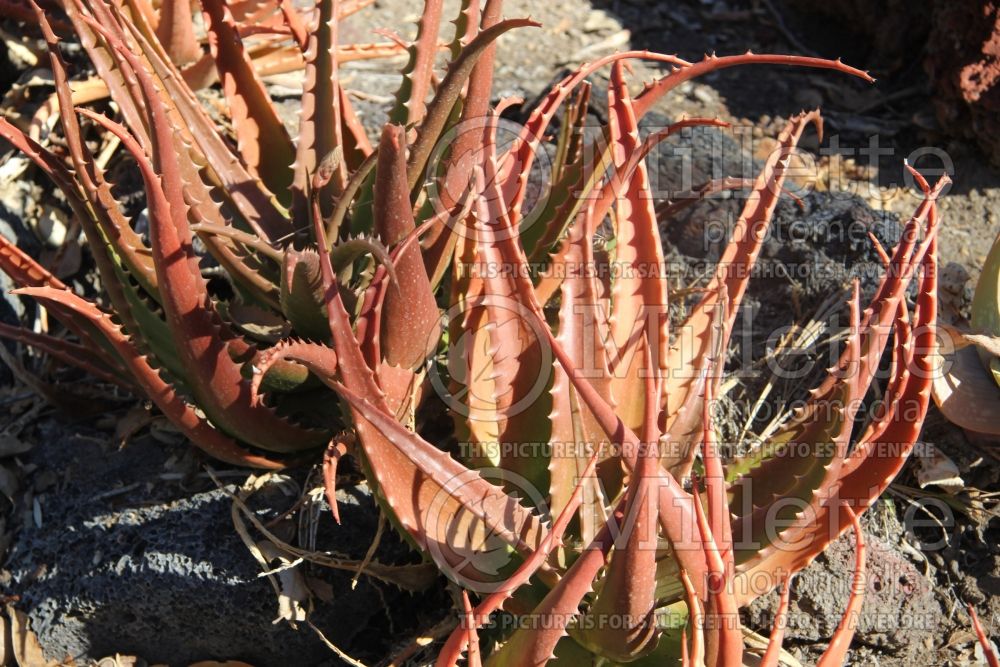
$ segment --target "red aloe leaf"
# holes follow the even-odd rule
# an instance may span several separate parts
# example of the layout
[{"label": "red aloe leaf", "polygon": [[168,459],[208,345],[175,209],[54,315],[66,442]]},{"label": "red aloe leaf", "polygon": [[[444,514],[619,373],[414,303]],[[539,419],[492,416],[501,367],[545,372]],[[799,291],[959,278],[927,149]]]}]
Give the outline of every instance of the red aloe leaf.
[{"label": "red aloe leaf", "polygon": [[[469,43],[479,31],[482,11],[479,3],[472,0],[461,0],[458,16],[452,21],[455,26],[455,34],[449,46],[452,59],[460,54],[461,48]],[[498,5],[497,1],[493,0],[491,4]],[[500,20],[498,15],[495,20]]]},{"label": "red aloe leaf", "polygon": [[[730,127],[729,123],[716,118],[698,118],[684,119],[649,134],[637,148],[627,155],[627,159],[616,161],[614,171],[607,180],[601,192],[597,209],[598,216],[603,218],[610,209],[611,205],[621,194],[632,175],[640,164],[644,164],[645,159],[661,142],[685,128],[706,126],[717,127]],[[749,183],[744,187],[753,188],[753,181],[738,179],[721,179],[705,185],[698,194],[704,196],[723,189],[743,187],[737,183]],[[655,214],[661,215],[660,208],[655,208]],[[650,198],[647,193],[644,198]],[[622,61],[616,61],[616,65]]]},{"label": "red aloe leaf", "polygon": [[989,667],[1000,667],[1000,660],[997,656],[990,641],[983,628],[975,608],[972,604],[968,604],[967,609],[971,618],[978,641],[984,652]]},{"label": "red aloe leaf", "polygon": [[118,353],[146,394],[173,424],[197,446],[213,457],[233,464],[274,469],[284,467],[284,463],[249,451],[230,438],[214,428],[177,394],[174,388],[165,382],[110,317],[95,306],[70,292],[49,287],[20,288],[17,293],[31,296],[52,306],[63,306],[83,317],[93,324]]},{"label": "red aloe leaf", "polygon": [[[90,24],[105,35],[130,64],[147,98],[153,144],[153,162],[138,154],[134,154],[145,185],[149,212],[152,253],[161,287],[160,295],[166,321],[175,338],[179,360],[185,371],[185,379],[189,389],[199,405],[217,426],[265,449],[296,450],[315,447],[325,443],[327,437],[323,433],[291,424],[266,407],[251,405],[250,385],[242,376],[240,365],[233,361],[227,342],[238,338],[230,332],[223,331],[198,266],[198,258],[192,247],[180,167],[173,146],[173,134],[164,105],[159,101],[153,79],[142,67],[138,59],[98,25]],[[128,146],[127,136],[122,136],[124,145]]]},{"label": "red aloe leaf", "polygon": [[775,612],[774,620],[766,651],[761,659],[760,667],[779,667],[779,661],[787,620],[790,598],[791,585],[793,580],[793,575],[789,575],[785,580],[780,597],[778,606]]},{"label": "red aloe leaf", "polygon": [[[637,168],[660,142],[686,127],[707,125],[723,127],[729,124],[716,119],[695,118],[680,121],[647,136],[640,145],[618,164],[613,163],[612,153],[619,140],[614,140],[598,152],[598,157],[591,161],[595,164],[575,163],[564,169],[560,178],[552,187],[544,208],[540,213],[520,222],[522,243],[528,248],[535,244],[529,260],[532,265],[539,263],[550,264],[540,274],[536,287],[536,294],[541,303],[547,303],[566,275],[565,246],[560,246],[554,254],[549,255],[550,248],[563,234],[567,225],[580,210],[584,201],[593,201],[593,212],[589,214],[597,220],[603,220],[622,193],[631,183]],[[609,168],[612,173],[595,198],[594,191],[600,185],[600,178]],[[612,117],[609,130],[617,134],[617,119]],[[640,199],[648,199],[648,193],[643,193]]]},{"label": "red aloe leaf", "polygon": [[[588,209],[570,229],[565,244],[567,265],[579,269],[570,273],[562,283],[557,339],[572,359],[575,368],[586,368],[591,382],[603,400],[612,405],[610,374],[603,352],[607,326],[604,301],[599,296],[596,277],[587,267],[595,267],[593,248],[594,220]],[[590,409],[581,404],[562,365],[553,363],[552,399],[550,444],[552,448],[549,465],[550,481],[549,488],[551,512],[558,512],[565,506],[583,463],[583,443],[596,450],[609,450],[610,443]],[[595,478],[588,485],[585,500],[580,509],[581,537],[587,542],[593,539],[605,517],[602,491]],[[600,477],[609,493],[613,494],[620,483],[617,460],[611,459]]]},{"label": "red aloe leaf", "polygon": [[[553,353],[568,375],[575,389],[583,401],[592,412],[603,430],[620,449],[623,461],[630,470],[635,468],[640,439],[617,415],[613,407],[600,397],[597,391],[579,371],[550,330],[541,306],[536,297],[527,268],[527,260],[519,244],[509,216],[501,215],[496,220],[500,225],[496,232],[503,263],[513,278],[517,298],[523,306],[522,314],[534,322],[532,328],[542,333]],[[659,491],[659,519],[664,532],[672,544],[679,564],[695,576],[694,580],[701,591],[704,583],[703,575],[706,571],[705,555],[700,544],[694,538],[695,517],[692,508],[694,499],[681,489],[675,477],[658,467],[656,487]],[[498,187],[495,177],[492,182],[494,188]]]},{"label": "red aloe leaf", "polygon": [[[147,292],[155,298],[158,292],[154,267],[144,243],[123,215],[91,153],[83,141],[80,127],[74,112],[71,90],[56,36],[52,31],[44,12],[32,2],[46,42],[55,85],[60,117],[78,183],[83,194],[89,202],[88,215],[79,215],[79,220],[93,249],[96,261],[106,280],[110,279],[107,269],[112,262],[103,248],[106,242],[112,245],[111,253],[122,259],[132,275]],[[120,306],[119,290],[112,285],[108,290]],[[100,226],[101,233],[94,227],[93,220]]]},{"label": "red aloe leaf", "polygon": [[178,66],[183,66],[198,59],[202,53],[194,34],[194,27],[192,17],[192,9],[190,0],[163,0],[160,6],[160,15],[156,32],[161,43],[172,61]]},{"label": "red aloe leaf", "polygon": [[[317,6],[316,27],[310,35],[306,58],[306,75],[294,168],[295,217],[303,220],[308,212],[310,178],[323,160],[337,148],[343,150],[341,100],[338,67],[336,56],[338,40],[338,19],[336,11],[336,0],[320,0]],[[318,194],[322,215],[329,216],[332,211],[334,196],[343,192],[347,181],[346,166],[342,160],[330,180]]]},{"label": "red aloe leaf", "polygon": [[234,19],[223,0],[202,0],[211,51],[221,80],[240,153],[251,174],[258,176],[270,190],[286,201],[292,178],[291,167],[295,151],[292,142],[269,97],[239,36]]},{"label": "red aloe leaf", "polygon": [[[665,369],[669,341],[666,269],[645,162],[641,158],[624,186],[623,196],[618,199],[615,232],[615,265],[622,270],[612,282],[610,331],[615,353],[610,362],[613,375],[612,393],[618,401],[621,417],[631,427],[636,429],[643,419],[638,397],[642,395],[643,385],[640,375],[641,356],[637,353],[642,336],[648,336],[652,356],[648,373],[653,368]],[[639,149],[638,124],[624,78],[623,62],[619,60],[613,64],[609,92],[609,125],[614,166],[620,166]]]},{"label": "red aloe leaf", "polygon": [[[545,382],[539,334],[525,321],[521,312],[523,306],[516,300],[510,279],[501,268],[503,264],[493,239],[494,230],[488,225],[476,223],[477,227],[468,230],[472,238],[464,238],[463,243],[472,250],[465,268],[482,269],[482,275],[473,277],[465,287],[457,280],[453,292],[456,296],[452,310],[458,313],[451,323],[453,333],[449,358],[455,371],[452,377],[466,396],[468,416],[456,415],[467,420],[471,443],[490,445],[501,442],[538,442],[537,436],[545,426],[543,410],[547,411],[540,390]],[[540,488],[547,486],[541,478],[545,473],[535,458],[514,453],[497,452],[488,458],[490,463],[518,473]],[[479,216],[485,219],[494,213],[483,199],[493,196],[488,194],[479,198]]]},{"label": "red aloe leaf", "polygon": [[[121,386],[127,389],[134,389],[135,385],[124,368],[119,366],[109,367],[100,355],[95,355],[91,348],[53,336],[34,332],[26,328],[0,323],[0,336],[18,343],[30,346],[68,365],[76,367],[104,381]],[[92,362],[90,357],[95,357]]]},{"label": "red aloe leaf", "polygon": [[308,48],[309,31],[304,18],[291,0],[276,0],[284,21],[301,51],[305,52]]},{"label": "red aloe leaf", "polygon": [[684,82],[711,72],[739,65],[762,64],[795,66],[830,69],[853,75],[872,83],[874,79],[866,72],[849,66],[838,60],[831,60],[813,57],[765,54],[756,54],[748,51],[744,54],[720,57],[713,54],[707,56],[698,63],[688,63],[645,87],[643,91],[636,99],[635,109],[638,116],[643,117],[653,105],[668,92]]},{"label": "red aloe leaf", "polygon": [[526,191],[527,180],[540,145],[545,136],[549,124],[562,104],[577,86],[582,84],[589,76],[607,64],[626,59],[642,58],[674,64],[689,64],[675,56],[662,55],[647,51],[629,51],[609,55],[582,66],[554,86],[526,121],[524,127],[506,155],[501,174],[505,193],[510,204],[511,216],[515,223],[520,223],[520,210]]},{"label": "red aloe leaf", "polygon": [[[859,382],[865,386],[871,383],[891,332],[891,324],[898,316],[900,306],[905,308],[904,293],[916,270],[921,254],[926,252],[926,246],[915,250],[919,224],[927,217],[932,215],[933,202],[940,194],[948,181],[942,180],[936,186],[933,192],[919,173],[907,164],[907,168],[924,191],[926,196],[914,216],[906,225],[909,232],[903,236],[886,266],[886,270],[870,305],[864,312],[862,320],[862,356],[858,374]],[[914,252],[918,253],[907,261],[908,256]]]},{"label": "red aloe leaf", "polygon": [[694,504],[698,527],[701,535],[708,567],[707,580],[708,597],[705,613],[710,620],[706,622],[706,663],[714,665],[743,665],[743,643],[738,605],[734,596],[732,571],[728,569],[708,523],[697,489],[697,480]]},{"label": "red aloe leaf", "polygon": [[113,99],[117,103],[126,122],[145,150],[149,148],[149,138],[146,130],[144,114],[139,110],[141,97],[134,80],[124,76],[123,70],[118,67],[118,57],[114,52],[85,21],[85,17],[95,18],[104,25],[110,27],[115,25],[115,19],[104,2],[94,2],[86,5],[80,0],[68,0],[64,5],[64,9],[73,23],[76,34],[80,40],[101,80],[107,85]]},{"label": "red aloe leaf", "polygon": [[467,667],[482,667],[477,628],[474,622],[474,615],[467,591],[463,590],[462,595],[464,616],[463,621],[466,631],[466,642],[468,647],[467,656]]},{"label": "red aloe leaf", "polygon": [[722,366],[725,354],[720,342],[724,337],[718,318],[715,327],[715,339],[708,368],[710,369],[704,383],[704,394],[702,416],[702,458],[705,471],[705,481],[708,505],[708,521],[711,532],[721,555],[727,573],[733,570],[734,560],[731,518],[726,492],[726,481],[720,453],[717,446],[715,428],[712,417],[718,386],[722,376]]},{"label": "red aloe leaf", "polygon": [[[81,192],[66,166],[54,156],[5,120],[0,119],[0,134],[26,155],[48,175],[65,195],[83,229],[91,240],[92,254],[104,280],[105,288],[124,324],[136,332],[140,329],[132,315],[124,285],[118,283],[117,268],[106,244],[106,239],[96,228],[91,217],[93,211],[100,211],[100,206],[88,207],[85,193]],[[57,288],[62,286],[61,282],[51,282],[55,279],[11,243],[3,238],[0,265],[21,284],[37,285],[42,279],[44,283]],[[68,312],[62,320],[82,340],[87,340],[91,328],[74,313]],[[73,144],[75,120],[70,113],[71,119],[67,136]],[[104,360],[114,367],[114,355],[102,350],[97,353],[108,357]],[[53,62],[58,65],[57,57]]]},{"label": "red aloe leaf", "polygon": [[[280,358],[304,364],[347,402],[354,416],[367,468],[373,473],[369,478],[385,501],[386,508],[418,546],[428,552],[450,577],[467,582],[490,582],[496,575],[482,567],[482,550],[496,548],[495,539],[527,555],[536,550],[545,532],[535,516],[509,495],[402,425],[386,409],[380,394],[369,378],[354,377],[350,382],[374,398],[368,398],[348,387],[344,359],[331,349],[316,344],[288,341],[268,350],[261,358],[261,371]],[[359,356],[353,363],[363,362]]]},{"label": "red aloe leaf", "polygon": [[422,14],[418,24],[417,38],[411,47],[409,60],[403,71],[403,79],[397,92],[395,106],[389,113],[390,122],[408,126],[420,124],[425,114],[426,108],[425,101],[430,88],[434,62],[438,46],[438,38],[443,4],[442,0],[425,0]]},{"label": "red aloe leaf", "polygon": [[[272,242],[286,237],[290,230],[290,222],[258,179],[252,177],[240,160],[230,149],[216,129],[214,123],[177,70],[142,33],[138,26],[126,21],[124,25],[140,49],[144,58],[141,70],[165,91],[159,98],[168,111],[167,121],[173,125],[176,148],[186,159],[178,159],[187,194],[197,199],[204,199],[203,193],[189,190],[195,186],[191,161],[206,173],[207,182],[220,187],[224,198],[255,233]],[[141,139],[146,135],[147,117],[144,111],[135,123],[128,119],[129,127]],[[117,43],[127,43],[121,27],[109,16],[113,29],[109,33]],[[199,212],[209,221],[214,223],[206,201]],[[141,90],[134,90],[133,95],[142,105],[144,98]],[[152,151],[148,137],[142,145],[147,155]],[[133,67],[123,60],[119,65],[127,71]],[[103,6],[101,1],[91,3],[94,8]],[[107,36],[108,30],[102,21],[101,26]],[[80,19],[87,26],[87,19]]]},{"label": "red aloe leaf", "polygon": [[568,570],[531,613],[532,617],[545,620],[547,622],[531,624],[515,631],[500,648],[490,656],[490,666],[503,667],[542,666],[554,657],[554,650],[560,639],[566,635],[571,622],[580,614],[579,607],[585,596],[593,590],[593,584],[605,562],[614,541],[613,537],[624,521],[624,496],[598,535],[584,550]]},{"label": "red aloe leaf", "polygon": [[852,455],[845,460],[843,474],[851,472],[866,460],[863,452],[882,436],[885,430],[896,416],[900,406],[898,400],[910,378],[910,369],[913,358],[913,335],[908,308],[904,299],[900,299],[894,327],[894,344],[891,361],[888,371],[889,382],[882,400],[875,412],[875,417],[867,426],[858,439],[858,443]]},{"label": "red aloe leaf", "polygon": [[[582,501],[586,482],[592,474],[596,465],[598,452],[595,451],[577,480],[572,494],[538,547],[498,589],[494,591],[478,605],[468,621],[470,625],[478,628],[487,622],[491,614],[502,607],[503,603],[512,597],[516,590],[527,584],[532,576],[538,571],[561,540],[574,514]],[[456,629],[443,646],[435,663],[437,667],[454,667],[458,660],[462,649],[462,637],[460,629]]]},{"label": "red aloe leaf", "polygon": [[[460,131],[451,143],[442,167],[444,178],[439,194],[441,206],[447,210],[453,209],[464,193],[474,188],[473,167],[481,161],[482,136],[478,121],[488,115],[491,96],[493,69],[496,46],[495,42],[487,45],[470,72],[466,95],[458,127]],[[454,230],[446,225],[431,229],[423,243],[423,255],[428,274],[435,285],[440,281],[454,251],[457,238]],[[461,38],[456,33],[456,41],[453,45],[452,59],[456,60],[461,56],[461,49],[467,48],[478,33],[497,24],[501,20],[502,0],[487,0],[477,29],[472,13],[463,13],[465,31]],[[469,12],[473,6],[478,7],[478,1],[472,0],[469,4]]]},{"label": "red aloe leaf", "polygon": [[[338,87],[343,128],[344,158],[348,168],[352,171],[358,169],[367,157],[373,154],[373,149],[364,127],[358,118],[346,90],[342,87]],[[338,56],[338,62],[345,62],[344,58]]]},{"label": "red aloe leaf", "polygon": [[348,445],[353,446],[355,441],[352,435],[343,432],[334,437],[329,444],[324,454],[322,466],[325,494],[335,521],[340,524],[339,504],[336,497],[336,484],[338,465],[341,458],[348,453]]},{"label": "red aloe leaf", "polygon": [[642,118],[657,100],[682,82],[718,69],[745,64],[776,64],[806,66],[838,70],[873,81],[866,73],[836,61],[803,57],[748,54],[725,57],[708,56],[701,62],[693,64],[676,57],[644,51],[632,51],[614,54],[582,66],[552,89],[542,104],[538,106],[526,123],[523,131],[508,154],[508,159],[504,164],[505,191],[510,196],[512,216],[516,223],[520,220],[520,209],[526,190],[527,178],[538,147],[552,118],[568,94],[587,77],[601,67],[616,60],[639,58],[669,63],[673,66],[673,72],[654,83],[647,85],[642,94],[636,98],[635,111],[637,117]]},{"label": "red aloe leaf", "polygon": [[[893,271],[911,274],[914,267],[921,267],[916,310],[913,316],[913,350],[908,381],[902,384],[889,382],[899,392],[890,401],[898,406],[893,417],[875,440],[857,444],[848,461],[843,465],[837,496],[819,507],[800,536],[792,540],[797,548],[768,554],[737,575],[741,604],[746,604],[762,592],[759,584],[762,575],[770,576],[775,586],[784,573],[797,571],[805,567],[835,539],[852,525],[849,509],[860,515],[878,498],[902,467],[916,441],[928,407],[931,379],[937,371],[935,366],[937,297],[937,213],[935,201],[949,180],[945,177],[933,189],[925,191],[925,200],[904,229],[903,237],[917,234],[925,217],[927,222],[923,240],[918,248],[907,257],[902,256],[903,242],[894,254]],[[744,588],[752,578],[758,581],[755,591]],[[896,289],[905,289],[905,285],[897,285]]]},{"label": "red aloe leaf", "polygon": [[[399,280],[386,291],[381,321],[380,346],[387,364],[410,369],[416,369],[437,345],[438,338],[439,314],[434,295],[422,260],[419,246],[412,244],[394,261]],[[406,177],[405,132],[401,125],[385,125],[379,147],[374,192],[374,212],[375,230],[387,248],[397,244],[415,229]]]},{"label": "red aloe leaf", "polygon": [[520,224],[520,241],[531,264],[546,262],[550,252],[576,217],[584,201],[590,201],[589,193],[582,190],[589,169],[592,180],[595,176],[593,166],[584,158],[582,149],[591,88],[589,82],[581,86],[567,106],[556,147],[556,155],[552,167],[552,183],[549,188],[544,206],[538,214]]},{"label": "red aloe leaf", "polygon": [[[66,286],[61,280],[15,245],[15,243],[0,234],[0,270],[10,276],[14,283],[20,286],[47,286],[60,290],[68,290]],[[7,121],[0,119],[0,136],[8,137],[2,132]]]},{"label": "red aloe leaf", "polygon": [[[838,367],[830,370],[835,383],[822,386],[801,409],[797,410],[791,421],[760,448],[767,457],[758,466],[732,484],[730,510],[736,518],[733,525],[733,534],[739,538],[736,561],[741,566],[774,550],[791,551],[797,531],[810,525],[818,510],[835,493],[859,401],[867,387],[859,384],[857,374],[860,361],[859,288],[856,281],[851,304],[851,323],[847,345]],[[786,529],[775,539],[772,525],[777,521]],[[800,503],[788,503],[789,498],[796,499]]]},{"label": "red aloe leaf", "polygon": [[[264,274],[260,259],[254,256],[250,250],[276,262],[280,262],[281,254],[257,237],[233,228],[223,216],[219,206],[198,174],[196,158],[190,146],[181,137],[179,132],[174,134],[177,154],[191,158],[178,160],[190,217],[194,223],[191,227],[200,237],[208,250],[236,283],[246,289],[248,295],[275,309],[279,309],[279,291],[272,279]],[[128,268],[133,270],[127,259],[133,254],[148,264],[146,277],[139,282],[144,285],[151,284],[154,290],[149,293],[158,301],[159,291],[151,251],[142,244],[142,252],[132,248],[130,238],[137,238],[118,210],[114,208],[109,224],[116,232],[121,226],[129,232],[118,237],[110,234],[116,241],[114,247],[116,254],[121,252]],[[119,138],[131,153],[142,155],[137,143],[122,126],[101,115],[86,109],[77,109],[78,113],[91,119]],[[102,179],[98,194],[110,199],[110,192]],[[109,209],[94,207],[103,212]],[[110,206],[117,206],[112,199]]]},{"label": "red aloe leaf", "polygon": [[492,578],[492,573],[478,570],[474,558],[486,539],[493,547],[495,538],[525,553],[533,551],[544,537],[544,531],[536,516],[504,492],[400,424],[390,412],[371,370],[364,359],[336,285],[322,220],[313,219],[320,254],[328,317],[336,358],[336,378],[324,369],[319,378],[340,394],[349,404],[359,438],[361,458],[384,509],[416,544],[431,553],[440,566],[453,576],[476,580]]},{"label": "red aloe leaf", "polygon": [[850,508],[846,508],[854,530],[855,539],[856,557],[854,573],[850,596],[843,616],[827,648],[817,663],[817,667],[839,667],[843,664],[859,621],[866,588],[866,547],[864,533],[856,513]]},{"label": "red aloe leaf", "polygon": [[703,667],[705,654],[704,635],[701,629],[705,627],[703,607],[689,576],[685,570],[681,568],[679,575],[685,591],[689,617],[687,627],[691,629],[691,647],[688,653],[687,645],[686,630],[682,631],[682,667]]},{"label": "red aloe leaf", "polygon": [[[116,266],[114,275],[121,282],[105,281],[105,285],[120,317],[126,318],[126,324],[143,334],[160,361],[179,377],[187,376],[177,356],[172,332],[160,316],[146,305],[143,298],[131,286],[129,277]],[[251,294],[257,293],[264,302],[270,304],[269,292],[274,290],[274,286],[247,266],[235,250],[228,245],[219,242],[219,234],[202,232],[201,236],[209,249],[220,263],[238,283],[248,286]],[[147,161],[136,141],[122,126],[101,115],[85,109],[77,111],[93,120],[121,140],[126,150],[143,163]],[[202,201],[188,199],[193,202],[189,212],[194,220],[202,220],[205,213],[221,220],[220,212],[211,205],[204,206]],[[250,349],[240,338],[229,340],[230,353],[233,358],[245,358]],[[202,185],[197,176],[190,173],[192,166],[184,161],[179,161],[185,184]],[[241,233],[229,227],[203,223],[211,229],[240,237]],[[160,296],[158,290],[153,296],[159,304]],[[185,199],[189,197],[191,191],[185,188]],[[210,201],[207,193],[203,196]]]},{"label": "red aloe leaf", "polygon": [[[497,426],[498,442],[529,443],[538,442],[549,434],[544,420],[550,410],[543,388],[549,379],[543,361],[542,336],[521,313],[524,308],[515,297],[518,287],[509,272],[496,236],[510,230],[496,178],[495,132],[498,115],[493,115],[487,132],[484,169],[481,178],[478,216],[467,218],[472,225],[468,232],[475,239],[476,253],[474,266],[483,270],[481,300],[468,304],[473,311],[482,308],[484,315],[482,324],[489,342],[487,351],[489,372],[494,385],[494,394],[484,418]],[[547,471],[536,458],[524,456],[517,452],[507,457],[501,451],[500,466],[520,474],[539,488],[547,488]],[[478,366],[472,365],[473,378],[479,375]]]},{"label": "red aloe leaf", "polygon": [[[677,339],[671,347],[668,359],[670,381],[665,389],[667,430],[671,430],[672,423],[685,413],[689,395],[699,391],[698,380],[701,376],[694,367],[709,353],[712,338],[710,329],[716,317],[715,309],[723,308],[721,349],[727,349],[731,330],[754,264],[758,256],[780,196],[791,152],[810,121],[820,126],[820,116],[816,111],[800,114],[791,119],[778,137],[779,148],[772,152],[763,168],[736,224],[729,243],[717,265],[717,270],[702,299],[695,307],[679,330]],[[677,457],[683,459],[683,453],[675,453]]]},{"label": "red aloe leaf", "polygon": [[[660,384],[648,336],[642,339],[647,371],[644,390],[643,438],[633,476],[626,490],[625,518],[600,589],[586,615],[592,622],[585,622],[580,635],[582,643],[609,659],[627,662],[655,650],[660,635],[654,618],[656,578],[658,498],[653,485],[659,465],[658,430]],[[618,624],[610,624],[611,619],[619,620]]]},{"label": "red aloe leaf", "polygon": [[[709,196],[724,191],[742,189],[753,189],[755,180],[735,177],[725,177],[709,181],[688,193],[684,193],[677,195],[676,201],[664,202],[657,206],[656,212],[660,218],[666,220],[673,217],[680,211]],[[790,197],[802,207],[803,203],[793,192],[785,190],[781,193]]]},{"label": "red aloe leaf", "polygon": [[505,32],[518,27],[537,27],[541,25],[529,19],[512,19],[503,21],[483,30],[463,49],[461,54],[450,64],[448,70],[427,110],[424,120],[418,128],[418,135],[411,148],[408,163],[408,176],[411,193],[425,176],[424,172],[427,167],[432,151],[436,145],[467,80],[476,64],[494,41]]}]

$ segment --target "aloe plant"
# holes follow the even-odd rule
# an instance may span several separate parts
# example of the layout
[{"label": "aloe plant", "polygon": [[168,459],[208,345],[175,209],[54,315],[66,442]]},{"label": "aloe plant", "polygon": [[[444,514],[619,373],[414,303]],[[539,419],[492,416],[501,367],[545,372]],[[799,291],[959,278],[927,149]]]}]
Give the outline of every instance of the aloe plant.
[{"label": "aloe plant", "polygon": [[[641,139],[639,121],[668,92],[695,76],[738,65],[777,64],[825,68],[870,80],[867,74],[835,60],[750,53],[691,61],[644,51],[621,52],[582,66],[551,89],[509,146],[498,147],[499,110],[490,101],[495,42],[504,32],[538,25],[527,19],[500,20],[501,2],[462,2],[445,75],[433,77],[442,2],[427,0],[389,121],[373,146],[352,118],[338,76],[338,2],[320,0],[308,21],[283,2],[265,3],[282,22],[271,26],[301,52],[307,78],[296,141],[281,127],[229,3],[203,0],[210,50],[230,111],[234,144],[208,119],[181,70],[183,59],[139,3],[66,0],[65,12],[120,113],[112,119],[74,103],[56,36],[39,10],[56,84],[65,153],[46,148],[0,117],[0,132],[60,187],[88,239],[105,291],[98,303],[74,293],[11,242],[0,238],[0,267],[63,324],[65,336],[1,327],[0,333],[147,397],[205,453],[231,463],[270,468],[322,459],[330,499],[340,457],[354,454],[393,526],[465,590],[463,622],[441,649],[440,663],[540,664],[555,656],[605,663],[743,664],[739,608],[781,584],[787,596],[792,577],[849,527],[858,532],[858,582],[865,566],[858,516],[877,499],[906,460],[927,411],[936,309],[936,201],[946,180],[924,188],[925,198],[886,261],[885,277],[864,311],[856,285],[850,303],[852,322],[844,353],[804,407],[749,456],[724,461],[717,448],[712,410],[734,321],[784,183],[790,153],[810,124],[822,129],[818,111],[800,113],[789,121],[755,183],[714,276],[678,331],[669,331],[667,271],[644,158],[656,144],[685,126],[724,124],[712,119],[685,120]],[[93,131],[113,134],[142,175],[150,222],[147,237],[133,230],[85,139]],[[528,175],[552,120],[562,111],[551,189],[526,213]],[[610,66],[607,125],[589,148],[580,139],[590,93],[589,75]],[[855,416],[893,333],[892,373],[878,418],[855,433]],[[442,401],[465,448],[454,457],[420,435],[422,416],[440,413]],[[483,656],[477,630],[501,607],[525,622]],[[864,592],[859,584],[822,664],[843,660]],[[670,71],[631,96],[625,66],[633,58],[665,63]],[[202,266],[210,259],[228,275],[235,295],[223,300],[209,290]],[[598,227],[611,220],[614,246],[597,244]],[[777,664],[781,630],[778,624],[764,663]],[[912,309],[904,295],[914,281],[919,293]],[[182,22],[186,3],[176,2],[171,22]]]}]

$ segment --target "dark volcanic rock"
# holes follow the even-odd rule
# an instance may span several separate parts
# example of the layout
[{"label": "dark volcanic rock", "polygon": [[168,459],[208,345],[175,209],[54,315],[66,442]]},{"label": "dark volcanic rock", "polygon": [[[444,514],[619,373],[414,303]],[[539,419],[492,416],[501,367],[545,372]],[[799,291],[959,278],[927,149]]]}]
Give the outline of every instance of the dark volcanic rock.
[{"label": "dark volcanic rock", "polygon": [[974,139],[996,164],[1000,164],[1000,2],[953,2],[939,0],[934,6],[932,29],[927,44],[924,65],[935,89],[934,104],[940,122],[949,133]]},{"label": "dark volcanic rock", "polygon": [[[183,666],[199,659],[241,659],[258,667],[283,664],[320,665],[342,665],[307,626],[293,629],[284,621],[276,622],[279,601],[267,580],[258,576],[261,569],[232,527],[230,497],[202,475],[185,481],[161,478],[168,457],[184,453],[144,438],[120,450],[103,439],[76,436],[54,421],[43,424],[43,439],[29,458],[57,475],[57,485],[36,496],[43,520],[40,527],[30,517],[11,547],[5,593],[20,596],[19,607],[27,612],[49,658],[95,659],[113,653],[134,654],[151,661]],[[327,602],[318,601],[311,619],[333,643],[361,659],[375,661],[389,654],[394,644],[405,640],[412,628],[432,623],[423,617],[427,610],[446,609],[437,591],[415,596],[364,577],[352,591],[351,573],[304,566],[307,575],[321,580]],[[361,559],[375,532],[377,516],[372,499],[362,486],[341,493],[343,526],[338,528],[325,509],[320,516],[319,545]],[[266,487],[255,499],[255,509],[263,520],[292,505],[296,499]],[[386,535],[375,559],[387,563],[414,556],[394,535]],[[225,481],[245,479],[241,474]]]},{"label": "dark volcanic rock", "polygon": [[[943,610],[928,579],[898,548],[899,535],[882,537],[873,534],[874,530],[886,531],[886,526],[874,527],[875,519],[866,516],[865,525],[867,550],[865,599],[855,634],[855,649],[865,646],[889,649],[920,664],[934,664],[933,641],[945,621]],[[831,544],[810,566],[795,576],[793,581],[785,636],[788,646],[804,643],[825,647],[840,623],[851,588],[855,561],[855,540],[850,532]],[[772,626],[779,594],[773,592],[751,603],[745,614],[749,624],[767,633]],[[884,522],[892,515],[877,504],[872,511]],[[887,530],[891,533],[900,529],[897,524]],[[868,664],[861,661],[852,664]]]}]

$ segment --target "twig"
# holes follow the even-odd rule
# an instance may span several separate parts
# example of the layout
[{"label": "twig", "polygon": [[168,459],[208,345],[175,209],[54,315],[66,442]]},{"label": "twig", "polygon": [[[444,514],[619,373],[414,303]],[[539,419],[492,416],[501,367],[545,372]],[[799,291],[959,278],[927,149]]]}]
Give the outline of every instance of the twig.
[{"label": "twig", "polygon": [[786,39],[792,46],[803,54],[816,57],[820,57],[818,53],[805,45],[787,26],[780,12],[771,0],[762,0],[762,2],[771,14],[778,29]]},{"label": "twig", "polygon": [[387,523],[384,513],[380,511],[378,517],[378,521],[376,533],[351,582],[352,590],[356,588],[359,578],[364,572],[366,568],[372,561],[378,548],[381,543],[385,527]]},{"label": "twig", "polygon": [[878,108],[888,103],[926,92],[925,87],[921,84],[916,84],[881,96],[876,100],[853,111],[858,114],[863,114]]},{"label": "twig", "polygon": [[119,495],[127,493],[139,487],[141,483],[137,482],[136,483],[130,484],[120,488],[107,491],[100,493],[92,497],[90,501],[95,501],[102,500]]},{"label": "twig", "polygon": [[308,619],[305,622],[309,627],[313,629],[321,641],[332,651],[343,660],[354,667],[367,667],[365,664],[355,659],[350,656],[327,639],[323,633]]}]

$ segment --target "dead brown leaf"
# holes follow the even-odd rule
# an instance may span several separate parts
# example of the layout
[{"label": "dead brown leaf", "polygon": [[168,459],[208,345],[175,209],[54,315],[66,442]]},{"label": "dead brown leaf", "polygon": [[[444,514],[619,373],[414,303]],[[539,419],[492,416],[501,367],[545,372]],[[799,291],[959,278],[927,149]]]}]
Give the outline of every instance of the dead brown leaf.
[{"label": "dead brown leaf", "polygon": [[146,667],[148,663],[144,660],[136,656],[123,655],[119,654],[103,658],[97,662],[95,667]]},{"label": "dead brown leaf", "polygon": [[118,442],[120,447],[124,447],[132,437],[145,427],[150,424],[154,417],[152,413],[142,402],[131,407],[122,418],[117,423],[115,429],[115,438]]},{"label": "dead brown leaf", "polygon": [[980,334],[963,331],[951,325],[939,322],[937,327],[950,335],[957,349],[962,349],[971,345],[975,346],[994,356],[1000,356],[1000,337],[991,336],[986,334]]},{"label": "dead brown leaf", "polygon": [[6,608],[14,659],[19,667],[46,667],[57,663],[46,660],[37,636],[30,630],[30,621],[26,614],[16,609],[9,603]]},{"label": "dead brown leaf", "polygon": [[[937,406],[948,420],[969,431],[990,436],[1000,435],[1000,412],[997,408],[1000,403],[1000,388],[983,366],[976,348],[972,344],[960,348],[961,341],[951,336],[953,346],[950,351],[939,351],[932,379],[932,393]],[[950,336],[947,329],[941,330]]]}]

